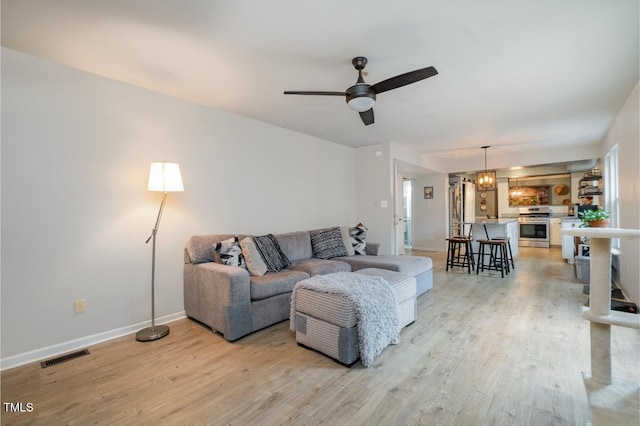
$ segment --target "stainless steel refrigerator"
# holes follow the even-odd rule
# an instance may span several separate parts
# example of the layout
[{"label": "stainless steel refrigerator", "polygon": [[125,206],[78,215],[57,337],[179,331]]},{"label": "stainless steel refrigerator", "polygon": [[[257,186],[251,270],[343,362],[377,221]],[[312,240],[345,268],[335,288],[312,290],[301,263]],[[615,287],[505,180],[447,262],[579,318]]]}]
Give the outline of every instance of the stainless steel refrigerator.
[{"label": "stainless steel refrigerator", "polygon": [[449,208],[450,216],[450,227],[449,236],[468,235],[471,227],[470,223],[475,223],[475,184],[471,181],[461,178],[456,178],[454,181],[450,181],[449,195],[450,204]]}]

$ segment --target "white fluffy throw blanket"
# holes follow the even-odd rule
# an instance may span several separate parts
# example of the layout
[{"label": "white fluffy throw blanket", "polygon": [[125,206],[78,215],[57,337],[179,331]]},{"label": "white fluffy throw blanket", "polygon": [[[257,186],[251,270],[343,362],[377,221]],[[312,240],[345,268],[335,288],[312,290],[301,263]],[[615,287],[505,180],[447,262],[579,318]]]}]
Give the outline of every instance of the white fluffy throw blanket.
[{"label": "white fluffy throw blanket", "polygon": [[291,330],[295,331],[296,295],[296,289],[305,288],[315,291],[341,295],[347,297],[354,307],[356,314],[360,356],[362,364],[366,367],[372,366],[374,360],[389,343],[397,344],[399,340],[400,322],[398,306],[395,295],[387,281],[380,277],[362,275],[346,272],[338,272],[329,274],[314,276],[297,283],[293,291],[291,300],[290,323]]}]

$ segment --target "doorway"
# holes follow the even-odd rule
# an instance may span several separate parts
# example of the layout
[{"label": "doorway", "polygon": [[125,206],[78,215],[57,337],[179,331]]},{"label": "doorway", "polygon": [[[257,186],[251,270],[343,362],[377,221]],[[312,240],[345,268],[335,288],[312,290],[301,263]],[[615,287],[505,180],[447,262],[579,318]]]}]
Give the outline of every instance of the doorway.
[{"label": "doorway", "polygon": [[397,170],[396,164],[394,203],[394,249],[392,254],[405,254],[411,251],[413,244],[412,195],[412,179],[401,175]]},{"label": "doorway", "polygon": [[402,212],[404,226],[403,235],[403,240],[405,251],[410,251],[413,244],[413,233],[412,210],[412,180],[407,178],[403,178],[402,185]]}]

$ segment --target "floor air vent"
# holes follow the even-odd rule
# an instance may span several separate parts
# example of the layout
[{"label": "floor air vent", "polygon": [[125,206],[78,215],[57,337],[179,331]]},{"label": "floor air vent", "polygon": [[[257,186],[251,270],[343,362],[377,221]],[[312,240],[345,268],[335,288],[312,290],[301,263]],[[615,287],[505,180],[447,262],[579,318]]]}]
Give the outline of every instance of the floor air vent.
[{"label": "floor air vent", "polygon": [[82,350],[60,356],[52,359],[41,362],[41,368],[45,368],[75,359],[82,356],[89,355],[90,353],[88,349],[84,349]]}]

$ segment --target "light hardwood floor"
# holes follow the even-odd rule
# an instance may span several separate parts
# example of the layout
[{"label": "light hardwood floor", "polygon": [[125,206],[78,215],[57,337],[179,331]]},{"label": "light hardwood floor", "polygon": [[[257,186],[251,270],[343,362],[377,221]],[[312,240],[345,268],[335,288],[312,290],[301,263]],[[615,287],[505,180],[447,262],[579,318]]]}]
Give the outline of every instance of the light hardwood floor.
[{"label": "light hardwood floor", "polygon": [[[32,403],[34,408],[30,413],[2,413],[2,425],[34,424],[183,425],[253,424],[266,425],[294,424],[469,425],[582,425],[591,418],[580,372],[590,370],[588,322],[580,317],[586,299],[571,267],[561,259],[560,249],[521,248],[514,272],[502,280],[495,272],[469,275],[460,268],[445,273],[445,253],[419,252],[434,258],[434,289],[418,298],[418,321],[402,331],[400,345],[387,347],[368,370],[359,363],[348,369],[317,353],[298,347],[286,321],[231,343],[194,321],[184,319],[172,323],[170,336],[155,342],[138,343],[132,335],[88,348],[92,354],[44,370],[36,363],[1,372],[2,402]],[[638,330],[614,328],[612,338],[614,376],[640,383],[640,342]]]}]

